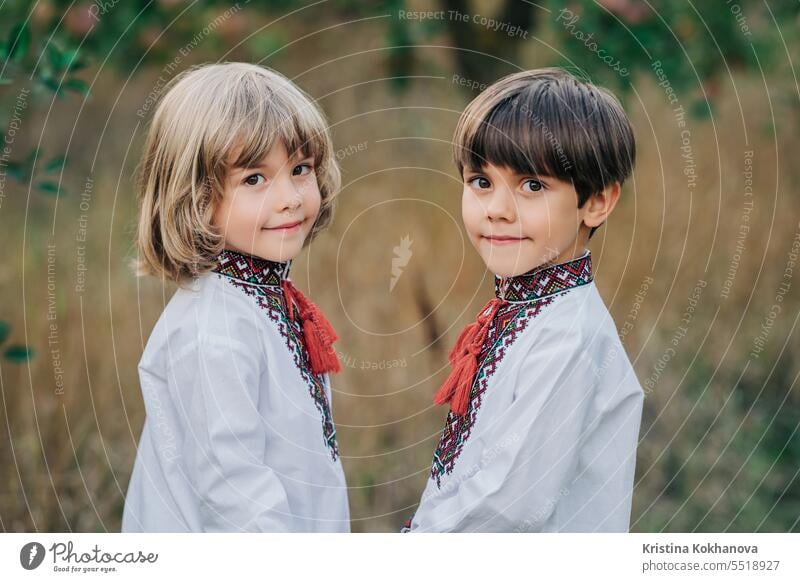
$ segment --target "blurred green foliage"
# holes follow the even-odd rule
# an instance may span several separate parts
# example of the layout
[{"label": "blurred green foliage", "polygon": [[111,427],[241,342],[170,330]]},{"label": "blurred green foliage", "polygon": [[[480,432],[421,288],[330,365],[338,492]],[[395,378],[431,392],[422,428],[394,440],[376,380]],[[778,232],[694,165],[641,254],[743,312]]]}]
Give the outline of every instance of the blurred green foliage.
[{"label": "blurred green foliage", "polygon": [[[736,70],[761,75],[784,50],[784,39],[798,37],[800,2],[743,0],[736,2],[678,2],[666,0],[574,0],[566,4],[552,0],[543,3],[545,10],[518,0],[493,3],[441,0],[427,8],[474,15],[479,11],[528,33],[514,36],[491,30],[472,19],[449,18],[412,22],[398,18],[399,11],[419,9],[419,4],[401,0],[345,0],[321,3],[253,0],[246,7],[273,19],[306,7],[314,26],[379,15],[385,50],[379,56],[396,92],[409,89],[412,75],[427,71],[423,43],[450,47],[451,67],[464,77],[485,84],[526,65],[525,52],[537,38],[554,39],[559,58],[548,64],[563,66],[626,95],[631,90],[636,73],[654,77],[654,60],[675,90],[689,93],[692,112],[703,117],[711,114],[721,80]],[[2,3],[0,25],[0,141],[4,139],[17,97],[17,85],[32,89],[31,107],[67,98],[90,99],[89,78],[99,68],[110,68],[125,75],[168,63],[208,27],[202,50],[205,57],[256,61],[279,52],[290,40],[278,26],[263,30],[263,22],[236,14],[210,29],[213,22],[237,3],[212,0],[185,2],[178,0],[130,1],[17,0]],[[782,372],[793,368],[785,361],[768,380],[777,390],[763,394],[763,378],[752,377],[715,379],[732,390],[721,417],[719,403],[704,389],[714,371],[694,366],[695,376],[687,383],[698,410],[681,438],[658,459],[650,459],[664,474],[661,492],[636,528],[645,531],[701,529],[797,531],[800,512],[800,489],[797,478],[800,450],[796,415],[779,393],[788,392],[794,381]],[[1,162],[9,178],[46,196],[63,196],[66,192],[57,177],[69,162],[54,143],[49,153],[35,147]],[[12,325],[0,320],[0,352],[6,362],[21,363],[33,357],[33,348],[10,341]],[[366,505],[372,504],[377,476],[365,471],[360,484]],[[621,63],[630,74],[621,75],[600,58],[591,43]],[[724,451],[737,461],[714,463]],[[718,450],[709,445],[709,433],[722,443]],[[725,505],[724,510],[709,514],[712,504]],[[727,487],[724,491],[708,485],[710,481]]]},{"label": "blurred green foliage", "polygon": [[33,355],[33,349],[21,344],[16,344],[4,345],[6,341],[9,337],[11,332],[11,328],[10,324],[4,321],[0,320],[0,350],[2,350],[3,357],[8,361],[14,363],[20,363],[29,360]]}]

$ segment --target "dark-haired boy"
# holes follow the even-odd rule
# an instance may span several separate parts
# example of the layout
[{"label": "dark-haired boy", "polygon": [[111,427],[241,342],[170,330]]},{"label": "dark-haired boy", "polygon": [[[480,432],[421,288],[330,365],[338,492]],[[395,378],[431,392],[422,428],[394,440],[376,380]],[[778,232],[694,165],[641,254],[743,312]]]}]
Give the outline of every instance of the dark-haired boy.
[{"label": "dark-haired boy", "polygon": [[606,90],[582,81],[559,69],[539,69],[506,76],[478,96],[463,112],[454,136],[455,160],[463,181],[462,214],[469,238],[495,277],[495,296],[463,332],[450,355],[452,371],[436,396],[436,403],[451,405],[420,505],[404,531],[628,531],[637,444],[644,395],[617,334],[616,327],[594,283],[591,252],[585,246],[595,230],[607,220],[619,198],[621,185],[631,173],[635,157],[635,142],[631,126],[618,100]]}]

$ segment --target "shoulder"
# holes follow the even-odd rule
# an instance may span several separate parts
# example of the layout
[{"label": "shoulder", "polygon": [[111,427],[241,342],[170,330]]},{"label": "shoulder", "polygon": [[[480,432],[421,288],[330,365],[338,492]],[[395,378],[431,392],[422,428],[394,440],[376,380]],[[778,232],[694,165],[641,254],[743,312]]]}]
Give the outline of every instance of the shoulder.
[{"label": "shoulder", "polygon": [[537,335],[548,339],[554,335],[566,334],[574,341],[570,343],[582,348],[588,343],[596,341],[608,342],[618,338],[615,324],[594,282],[594,280],[582,286],[542,299],[544,305],[539,309],[534,326],[537,330]]},{"label": "shoulder", "polygon": [[225,345],[252,350],[259,342],[264,320],[255,301],[240,290],[233,287],[216,273],[207,273],[178,288],[163,310],[151,333],[142,357],[142,362],[155,361],[162,358],[168,353],[172,359],[178,359],[211,345]]},{"label": "shoulder", "polygon": [[564,401],[584,401],[599,415],[630,399],[643,399],[643,392],[617,332],[616,326],[594,284],[594,282],[559,296],[541,313],[541,317],[531,322],[533,334],[525,346],[515,391],[515,398],[525,397],[529,394],[536,398],[549,393]]},{"label": "shoulder", "polygon": [[591,371],[600,400],[608,403],[634,395],[643,396],[643,392],[625,348],[620,338],[617,326],[594,282],[585,286],[583,296],[577,295],[572,298],[569,311],[573,313],[574,331],[574,349],[580,351],[583,362]]},{"label": "shoulder", "polygon": [[579,349],[591,340],[591,336],[597,331],[598,318],[602,318],[604,307],[593,282],[582,286],[543,298],[527,307],[527,316],[532,329],[530,351],[534,351],[544,345],[552,346],[554,342],[566,349]]},{"label": "shoulder", "polygon": [[556,361],[571,362],[573,366],[591,371],[596,378],[602,380],[606,372],[616,380],[615,374],[626,373],[632,367],[620,340],[615,323],[593,281],[586,285],[552,297],[550,301],[531,322],[532,328],[531,340],[526,347],[526,360],[535,365],[540,365],[543,357],[551,360],[550,366],[556,366]]}]

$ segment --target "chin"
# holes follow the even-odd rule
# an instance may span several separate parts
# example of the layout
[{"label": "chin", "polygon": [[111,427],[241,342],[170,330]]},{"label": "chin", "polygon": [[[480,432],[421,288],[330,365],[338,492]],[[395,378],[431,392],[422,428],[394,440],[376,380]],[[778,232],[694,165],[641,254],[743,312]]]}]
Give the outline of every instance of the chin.
[{"label": "chin", "polygon": [[487,249],[482,249],[481,256],[488,270],[497,275],[504,277],[511,277],[523,274],[535,268],[536,262],[534,258],[526,256],[529,253],[519,252],[519,249],[513,251],[509,249],[497,250],[488,253]]},{"label": "chin", "polygon": [[293,259],[299,254],[303,247],[294,248],[297,246],[293,244],[282,245],[280,248],[265,249],[264,258],[276,262],[285,262]]},{"label": "chin", "polygon": [[487,269],[493,273],[502,277],[511,277],[525,273],[536,266],[536,258],[531,247],[532,241],[526,240],[519,244],[503,245],[494,245],[481,237],[475,237],[471,239],[473,244],[486,265]]},{"label": "chin", "polygon": [[531,270],[536,266],[529,261],[525,261],[522,257],[513,257],[505,258],[494,256],[490,257],[484,256],[483,258],[487,268],[491,272],[502,277],[511,277],[523,274]]},{"label": "chin", "polygon": [[298,244],[294,241],[281,244],[275,244],[274,241],[256,241],[255,244],[235,245],[240,251],[262,259],[277,262],[285,262],[294,258],[299,254],[302,249],[302,244]]}]

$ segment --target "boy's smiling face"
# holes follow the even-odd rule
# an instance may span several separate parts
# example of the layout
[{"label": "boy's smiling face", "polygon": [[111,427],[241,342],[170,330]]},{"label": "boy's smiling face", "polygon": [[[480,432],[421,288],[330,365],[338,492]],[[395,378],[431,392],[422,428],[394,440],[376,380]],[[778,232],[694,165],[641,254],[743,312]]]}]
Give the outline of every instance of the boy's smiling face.
[{"label": "boy's smiling face", "polygon": [[[606,197],[592,196],[582,208],[578,208],[578,196],[572,184],[552,177],[520,174],[511,168],[488,164],[480,169],[465,167],[463,173],[462,215],[468,236],[491,272],[506,277],[522,274],[540,266],[565,262],[583,253],[591,226],[598,226],[610,211]],[[618,184],[615,191],[618,197],[619,189]]]},{"label": "boy's smiling face", "polygon": [[278,140],[257,168],[231,168],[227,175],[222,201],[214,213],[213,223],[223,235],[225,248],[249,254],[272,261],[285,262],[298,255],[318,216],[321,205],[321,196],[315,173],[313,157],[304,158],[301,152],[289,155],[284,144]]}]

